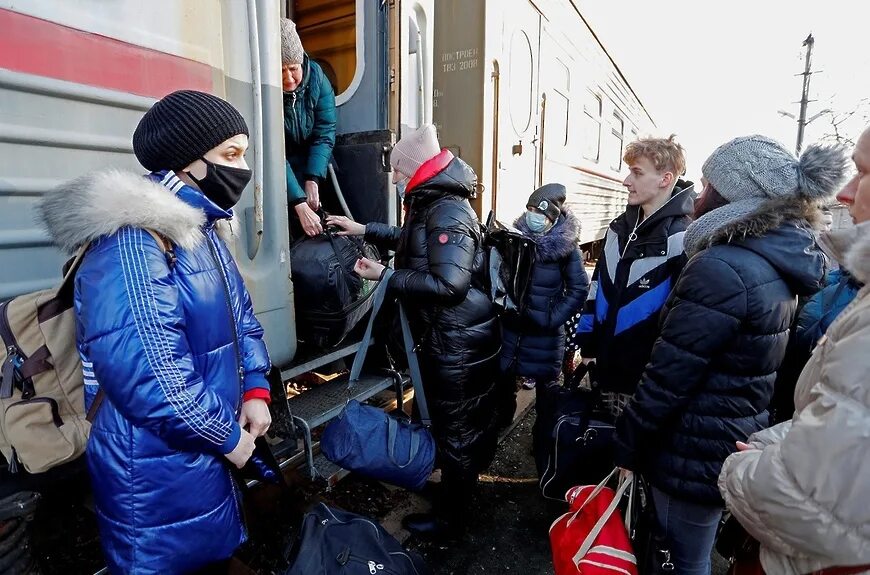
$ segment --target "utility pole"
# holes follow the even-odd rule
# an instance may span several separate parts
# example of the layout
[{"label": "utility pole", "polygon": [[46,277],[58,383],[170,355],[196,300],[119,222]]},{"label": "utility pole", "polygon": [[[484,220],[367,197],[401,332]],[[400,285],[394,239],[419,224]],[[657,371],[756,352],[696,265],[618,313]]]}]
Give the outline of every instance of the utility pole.
[{"label": "utility pole", "polygon": [[804,131],[807,124],[806,118],[807,108],[809,101],[809,89],[811,74],[811,59],[814,42],[813,34],[809,34],[802,45],[806,47],[805,69],[803,73],[803,82],[802,97],[800,103],[800,111],[798,120],[798,129],[796,147],[796,155],[800,155],[804,135]]}]

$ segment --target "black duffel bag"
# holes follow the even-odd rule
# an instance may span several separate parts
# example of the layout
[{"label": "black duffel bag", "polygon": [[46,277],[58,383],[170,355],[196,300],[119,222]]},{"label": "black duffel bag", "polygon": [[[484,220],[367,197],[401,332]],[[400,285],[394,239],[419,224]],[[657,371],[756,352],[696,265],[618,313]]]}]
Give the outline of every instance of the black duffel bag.
[{"label": "black duffel bag", "polygon": [[290,567],[284,575],[430,575],[432,571],[416,553],[406,551],[382,526],[367,518],[318,503],[305,517],[301,530],[289,554]]},{"label": "black duffel bag", "polygon": [[362,256],[376,261],[380,258],[377,250],[358,237],[336,235],[324,226],[324,232],[314,237],[302,237],[289,248],[296,314],[297,339],[321,349],[327,349],[337,346],[366,315],[372,306],[371,296],[377,282],[362,279],[353,271],[356,261]]},{"label": "black duffel bag", "polygon": [[[601,406],[598,384],[594,376],[594,366],[588,366],[581,364],[564,386],[554,385],[539,388],[536,404],[537,417],[533,430],[533,445],[541,492],[545,498],[563,501],[566,492],[576,485],[596,485],[613,470],[613,437],[614,429],[612,418]],[[583,388],[578,384],[590,367],[590,388]]]}]

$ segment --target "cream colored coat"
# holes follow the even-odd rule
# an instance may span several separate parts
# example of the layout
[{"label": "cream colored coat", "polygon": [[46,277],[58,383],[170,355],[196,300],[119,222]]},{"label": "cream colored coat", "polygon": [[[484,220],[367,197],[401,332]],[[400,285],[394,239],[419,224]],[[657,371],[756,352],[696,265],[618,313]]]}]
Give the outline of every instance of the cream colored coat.
[{"label": "cream colored coat", "polygon": [[[799,379],[795,393],[796,411],[792,420],[753,435],[748,440],[754,449],[733,454],[726,460],[719,478],[719,487],[728,507],[749,533],[761,542],[761,560],[766,572],[772,575],[806,574],[824,567],[870,564],[870,286],[865,286],[831,326],[814,351]],[[870,221],[850,230],[827,235],[823,240],[842,263],[863,283],[870,283]]]}]

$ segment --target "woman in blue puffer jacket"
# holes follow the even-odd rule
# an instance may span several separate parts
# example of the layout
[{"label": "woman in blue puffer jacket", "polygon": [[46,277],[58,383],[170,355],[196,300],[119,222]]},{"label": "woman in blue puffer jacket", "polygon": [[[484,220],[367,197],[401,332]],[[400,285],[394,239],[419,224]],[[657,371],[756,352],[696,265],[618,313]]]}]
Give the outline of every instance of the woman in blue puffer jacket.
[{"label": "woman in blue puffer jacket", "polygon": [[227,102],[203,92],[183,91],[167,95],[144,115],[132,139],[139,162],[152,173],[146,176],[115,170],[94,173],[70,182],[45,198],[40,213],[56,244],[69,251],[91,244],[75,279],[77,342],[83,365],[87,405],[102,391],[86,454],[92,482],[102,546],[111,574],[177,574],[193,572],[229,558],[246,537],[238,489],[230,472],[230,464],[241,468],[253,452],[255,436],[264,434],[270,423],[266,374],[271,366],[248,292],[217,227],[232,216],[232,209],[251,176],[244,159],[249,133],[241,114]]},{"label": "woman in blue puffer jacket", "polygon": [[545,385],[556,381],[560,371],[566,343],[565,325],[568,319],[581,309],[589,288],[589,282],[578,244],[580,225],[575,215],[564,207],[566,188],[560,184],[547,184],[531,194],[527,203],[527,210],[513,225],[537,243],[536,259],[521,315],[509,314],[502,318],[503,342],[500,361],[502,377],[499,414],[502,425],[512,421],[515,407],[515,377],[525,377],[525,387],[530,388],[538,384]]}]

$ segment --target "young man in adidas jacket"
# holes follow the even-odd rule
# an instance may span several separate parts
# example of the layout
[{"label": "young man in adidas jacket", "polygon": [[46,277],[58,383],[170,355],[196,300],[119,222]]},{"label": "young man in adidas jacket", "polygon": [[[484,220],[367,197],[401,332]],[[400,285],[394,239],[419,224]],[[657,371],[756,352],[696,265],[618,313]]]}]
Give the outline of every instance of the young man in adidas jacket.
[{"label": "young man in adidas jacket", "polygon": [[628,190],[628,209],[610,224],[605,241],[605,246],[595,268],[589,293],[581,316],[575,341],[581,352],[584,363],[596,363],[598,379],[606,398],[617,412],[635,389],[659,332],[659,312],[687,260],[683,247],[683,237],[690,220],[695,196],[692,183],[678,178],[684,173],[686,164],[683,149],[672,137],[665,139],[641,139],[628,145],[624,158],[631,171],[623,183]]}]

